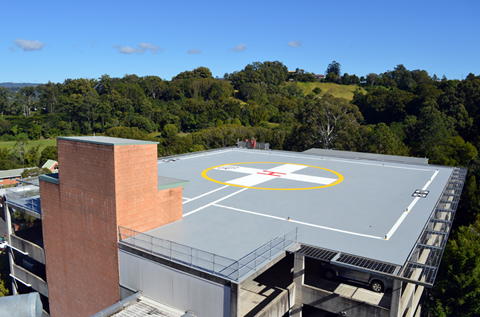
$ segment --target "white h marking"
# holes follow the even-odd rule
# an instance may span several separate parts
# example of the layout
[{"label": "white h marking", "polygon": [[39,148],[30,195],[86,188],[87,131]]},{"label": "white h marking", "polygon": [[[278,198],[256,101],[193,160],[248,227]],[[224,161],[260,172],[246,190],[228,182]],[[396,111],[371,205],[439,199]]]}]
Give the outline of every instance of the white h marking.
[{"label": "white h marking", "polygon": [[227,169],[223,166],[216,168],[218,170],[241,173],[248,174],[248,175],[228,181],[228,184],[252,187],[274,179],[285,179],[305,182],[324,185],[328,185],[338,180],[337,179],[297,174],[293,173],[308,167],[306,166],[290,164],[284,164],[267,170],[229,165]]}]

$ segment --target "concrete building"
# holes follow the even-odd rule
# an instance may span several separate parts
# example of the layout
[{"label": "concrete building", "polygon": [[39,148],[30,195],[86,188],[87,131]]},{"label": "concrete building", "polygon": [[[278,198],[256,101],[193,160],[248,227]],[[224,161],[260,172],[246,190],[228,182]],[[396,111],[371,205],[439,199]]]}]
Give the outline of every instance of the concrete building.
[{"label": "concrete building", "polygon": [[[149,316],[154,312],[168,316],[315,316],[328,314],[354,316],[420,316],[425,291],[433,286],[466,176],[466,169],[427,165],[429,160],[424,159],[312,149],[302,153],[234,148],[157,159],[157,144],[150,142],[102,137],[58,137],[58,161],[62,168],[58,174],[40,175],[39,190],[20,193],[7,192],[5,205],[13,287],[20,293],[35,290],[39,292],[46,308],[45,316]],[[39,218],[27,229],[14,232],[10,218],[14,209]],[[328,268],[338,268],[338,279],[328,280],[323,277]],[[364,276],[371,277],[364,283],[357,283]]]}]

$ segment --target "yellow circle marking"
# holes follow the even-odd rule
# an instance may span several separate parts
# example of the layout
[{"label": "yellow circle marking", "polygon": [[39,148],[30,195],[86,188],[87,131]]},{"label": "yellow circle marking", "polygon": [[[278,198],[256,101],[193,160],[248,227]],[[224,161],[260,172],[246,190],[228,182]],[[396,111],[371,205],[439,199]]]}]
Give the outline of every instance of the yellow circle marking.
[{"label": "yellow circle marking", "polygon": [[[241,162],[239,163],[233,163],[225,164],[214,166],[203,171],[201,175],[206,179],[216,183],[236,187],[248,188],[252,189],[271,190],[307,190],[324,188],[334,186],[342,182],[344,179],[343,175],[335,171],[328,169],[310,165],[292,163],[276,162]],[[263,164],[261,163],[274,164],[282,164],[297,165],[315,168],[327,171],[332,173],[338,176],[337,181],[327,185],[313,187],[297,188],[274,188],[256,187],[231,184],[223,182],[210,178],[207,174],[210,170],[220,167],[225,166],[231,165],[252,164]]]}]

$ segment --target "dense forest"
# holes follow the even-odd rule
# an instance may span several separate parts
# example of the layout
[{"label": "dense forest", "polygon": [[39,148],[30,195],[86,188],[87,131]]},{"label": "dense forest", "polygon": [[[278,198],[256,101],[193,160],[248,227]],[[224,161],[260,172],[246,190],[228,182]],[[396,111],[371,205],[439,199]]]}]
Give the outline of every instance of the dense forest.
[{"label": "dense forest", "polygon": [[0,87],[0,141],[17,141],[12,151],[0,147],[0,169],[28,166],[39,166],[48,159],[56,157],[56,148],[50,146],[40,152],[38,147],[26,147],[28,140],[49,139],[57,136],[101,134],[111,136],[159,141],[158,154],[163,156],[235,145],[238,139],[254,138],[260,142],[268,142],[273,149],[302,151],[312,147],[405,156],[428,157],[431,164],[469,167],[469,171],[452,235],[446,249],[436,285],[428,302],[434,316],[480,316],[480,265],[480,186],[476,180],[480,162],[478,155],[480,144],[480,77],[470,73],[465,80],[450,80],[429,75],[426,70],[408,70],[402,65],[380,74],[371,73],[360,77],[340,72],[341,65],[334,61],[327,67],[325,80],[340,85],[351,85],[355,91],[352,101],[323,92],[318,87],[305,94],[298,82],[316,82],[314,74],[301,69],[291,72],[280,61],[249,64],[242,70],[215,79],[206,66],[180,73],[168,81],[155,76],[126,75],[122,78],[115,78],[105,75],[97,79],[68,79],[61,83],[49,83],[16,89]]}]

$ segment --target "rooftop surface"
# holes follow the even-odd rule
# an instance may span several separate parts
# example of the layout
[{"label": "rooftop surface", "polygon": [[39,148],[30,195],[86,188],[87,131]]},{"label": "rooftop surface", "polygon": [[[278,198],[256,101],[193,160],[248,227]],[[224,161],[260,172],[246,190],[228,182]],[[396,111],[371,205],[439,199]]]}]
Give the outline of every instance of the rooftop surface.
[{"label": "rooftop surface", "polygon": [[154,144],[158,144],[158,142],[146,141],[118,138],[111,137],[95,136],[80,136],[76,137],[57,137],[57,139],[63,140],[67,140],[80,142],[91,143],[106,145],[114,146],[129,145],[137,145]]},{"label": "rooftop surface", "polygon": [[[310,155],[300,153],[238,149],[227,149],[214,152],[182,157],[175,160],[158,160],[158,174],[162,176],[190,180],[190,186],[184,188],[184,218],[180,221],[146,232],[150,235],[237,260],[269,241],[298,227],[298,242],[403,266],[430,216],[453,170],[449,167],[403,164],[357,159],[343,159]],[[419,198],[412,196],[417,189],[427,196]]]}]

